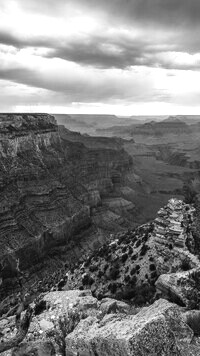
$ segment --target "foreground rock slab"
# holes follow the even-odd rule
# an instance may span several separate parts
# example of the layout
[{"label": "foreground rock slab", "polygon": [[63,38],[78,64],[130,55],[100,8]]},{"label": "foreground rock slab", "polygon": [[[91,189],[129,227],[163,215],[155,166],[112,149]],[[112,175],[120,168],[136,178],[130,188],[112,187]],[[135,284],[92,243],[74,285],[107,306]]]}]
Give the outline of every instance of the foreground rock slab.
[{"label": "foreground rock slab", "polygon": [[190,343],[193,336],[192,330],[185,324],[181,317],[181,313],[177,306],[165,300],[160,299],[148,308],[143,309],[136,315],[123,315],[111,314],[107,315],[100,321],[96,318],[89,317],[81,321],[74,331],[67,336],[65,340],[66,344],[66,354],[72,356],[78,355],[83,356],[123,356],[127,356],[164,355],[168,356],[175,355],[181,355],[179,344],[184,343]]},{"label": "foreground rock slab", "polygon": [[194,334],[191,324],[191,316],[182,308],[164,299],[160,299],[150,306],[139,309],[131,308],[128,304],[110,298],[106,298],[100,301],[93,297],[90,290],[81,291],[77,290],[71,291],[51,292],[44,296],[43,303],[43,307],[33,319],[28,333],[23,343],[13,350],[2,354],[4,356],[25,356],[29,355],[40,356],[51,356],[55,355],[60,356],[135,356],[195,356],[200,355],[200,338],[196,338],[194,343]]}]

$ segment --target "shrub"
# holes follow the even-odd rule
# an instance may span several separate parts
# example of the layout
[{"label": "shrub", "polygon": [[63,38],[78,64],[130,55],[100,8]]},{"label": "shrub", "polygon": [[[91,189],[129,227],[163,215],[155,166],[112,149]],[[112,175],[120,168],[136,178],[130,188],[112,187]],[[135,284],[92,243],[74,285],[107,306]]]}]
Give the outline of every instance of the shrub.
[{"label": "shrub", "polygon": [[119,268],[115,267],[111,267],[110,271],[109,272],[109,277],[110,279],[114,279],[114,280],[118,278],[119,274]]},{"label": "shrub", "polygon": [[144,256],[145,255],[149,248],[149,246],[145,244],[144,244],[141,249],[140,254],[140,256]]},{"label": "shrub", "polygon": [[89,268],[90,272],[94,272],[98,270],[98,266],[96,265],[91,265]]},{"label": "shrub", "polygon": [[155,271],[156,269],[156,268],[155,264],[150,264],[149,268],[151,272],[152,271]]},{"label": "shrub", "polygon": [[108,286],[108,288],[113,295],[116,291],[117,289],[117,287],[116,283],[110,283]]},{"label": "shrub", "polygon": [[111,254],[109,252],[105,257],[106,260],[109,261],[110,261],[111,257]]},{"label": "shrub", "polygon": [[126,283],[130,282],[130,276],[128,275],[126,275],[124,279],[124,280]]},{"label": "shrub", "polygon": [[136,297],[134,301],[136,305],[142,305],[147,302],[151,302],[153,297],[155,293],[155,287],[149,285],[149,284],[146,283],[137,288],[136,291]]},{"label": "shrub", "polygon": [[131,285],[135,285],[137,282],[137,277],[135,276],[133,276],[130,281]]},{"label": "shrub", "polygon": [[134,290],[136,289],[129,286],[128,286],[126,287],[125,287],[122,293],[123,293],[123,299],[128,300],[133,299],[131,298],[135,297],[136,291]]},{"label": "shrub", "polygon": [[190,260],[187,258],[185,258],[185,259],[181,261],[181,266],[180,266],[183,271],[187,271],[191,269]]},{"label": "shrub", "polygon": [[130,266],[126,266],[125,271],[125,273],[128,273],[129,267]]},{"label": "shrub", "polygon": [[121,260],[123,264],[126,260],[127,260],[128,256],[127,252],[126,254],[125,252],[121,257]]},{"label": "shrub", "polygon": [[135,254],[131,256],[131,260],[134,261],[136,261],[138,258],[138,254]]},{"label": "shrub", "polygon": [[83,285],[85,285],[89,284],[89,278],[90,278],[88,274],[84,274],[83,279],[82,277],[82,281]]},{"label": "shrub", "polygon": [[151,274],[151,279],[153,279],[153,280],[157,278],[157,272],[155,271],[154,270]]},{"label": "shrub", "polygon": [[133,267],[130,272],[131,275],[134,275],[136,273],[136,269],[137,268]]},{"label": "shrub", "polygon": [[130,245],[128,251],[129,256],[130,255],[132,255],[133,251],[133,249]]},{"label": "shrub", "polygon": [[103,271],[99,270],[97,274],[97,275],[100,279],[104,274]]},{"label": "shrub", "polygon": [[146,232],[143,237],[142,240],[144,242],[146,242],[148,240],[149,234],[150,233]]},{"label": "shrub", "polygon": [[94,279],[90,276],[91,275],[85,274],[82,279],[82,284],[85,285],[92,285],[94,283]]},{"label": "shrub", "polygon": [[126,244],[124,247],[123,245],[122,252],[122,253],[126,252],[127,248]]},{"label": "shrub", "polygon": [[104,267],[104,272],[107,270],[109,265],[106,263]]},{"label": "shrub", "polygon": [[139,240],[137,240],[135,246],[137,248],[141,245],[141,241]]},{"label": "shrub", "polygon": [[89,266],[91,261],[91,257],[88,257],[84,264],[86,268],[87,267]]}]

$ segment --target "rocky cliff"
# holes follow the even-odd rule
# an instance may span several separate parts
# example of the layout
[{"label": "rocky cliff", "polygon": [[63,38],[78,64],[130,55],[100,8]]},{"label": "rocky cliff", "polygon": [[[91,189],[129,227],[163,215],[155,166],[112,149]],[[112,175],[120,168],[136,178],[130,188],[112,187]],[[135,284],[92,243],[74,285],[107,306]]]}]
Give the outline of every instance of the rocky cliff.
[{"label": "rocky cliff", "polygon": [[111,191],[115,184],[120,184],[126,171],[130,169],[132,163],[129,156],[121,149],[88,148],[82,143],[70,141],[61,137],[55,120],[53,116],[42,114],[0,114],[0,121],[0,248],[1,275],[5,278],[16,272],[16,259],[20,260],[20,270],[36,263],[53,246],[61,244],[67,244],[77,232],[91,225],[91,209],[101,203],[101,198]]}]

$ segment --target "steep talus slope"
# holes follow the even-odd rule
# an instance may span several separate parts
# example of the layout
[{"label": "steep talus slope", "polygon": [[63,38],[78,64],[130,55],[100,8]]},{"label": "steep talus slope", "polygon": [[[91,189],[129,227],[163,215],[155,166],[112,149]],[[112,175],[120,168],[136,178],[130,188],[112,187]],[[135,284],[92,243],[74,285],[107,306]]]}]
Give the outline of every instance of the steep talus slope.
[{"label": "steep talus slope", "polygon": [[124,150],[103,149],[90,149],[80,143],[63,140],[60,135],[54,117],[42,114],[0,114],[0,199],[0,260],[4,278],[15,269],[15,259],[19,257],[21,270],[22,269],[37,262],[52,246],[68,242],[74,234],[87,227],[91,224],[91,208],[101,203],[101,197],[112,191],[114,185],[123,181],[123,175],[131,166],[131,159]]}]

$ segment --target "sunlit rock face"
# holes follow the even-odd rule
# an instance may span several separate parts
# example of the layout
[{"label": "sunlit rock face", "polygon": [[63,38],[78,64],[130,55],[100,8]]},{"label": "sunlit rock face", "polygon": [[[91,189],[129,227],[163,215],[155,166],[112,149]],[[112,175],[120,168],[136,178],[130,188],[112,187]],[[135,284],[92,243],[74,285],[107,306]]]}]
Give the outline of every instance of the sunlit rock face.
[{"label": "sunlit rock face", "polygon": [[91,207],[98,206],[101,202],[101,196],[107,193],[112,187],[116,178],[120,181],[124,173],[130,166],[129,156],[122,150],[102,149],[91,149],[82,144],[62,139],[55,120],[53,116],[42,114],[0,114],[0,242],[0,260],[5,276],[10,276],[15,269],[13,265],[15,259],[19,258],[22,269],[37,262],[52,246],[68,242],[74,234],[88,226],[91,222]]}]

